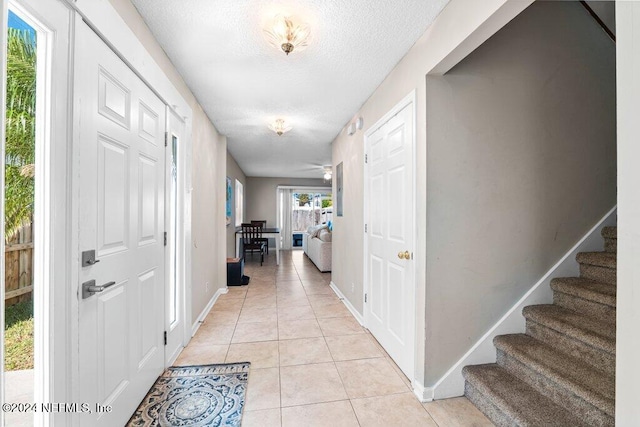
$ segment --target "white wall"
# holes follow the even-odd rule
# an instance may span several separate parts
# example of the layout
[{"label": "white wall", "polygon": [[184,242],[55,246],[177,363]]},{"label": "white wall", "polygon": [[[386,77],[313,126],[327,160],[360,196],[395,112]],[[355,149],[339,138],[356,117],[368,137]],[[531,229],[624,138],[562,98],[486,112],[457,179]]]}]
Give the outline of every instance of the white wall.
[{"label": "white wall", "polygon": [[[236,216],[235,197],[236,197],[235,190],[235,182],[236,180],[240,181],[246,190],[246,176],[231,154],[227,150],[226,173],[227,177],[231,178],[233,192],[232,205],[231,203],[232,212],[231,223],[226,226],[226,251],[227,257],[235,257],[235,232],[236,228],[235,223]],[[245,201],[243,205],[246,206],[246,196]]]},{"label": "white wall", "polygon": [[616,202],[615,45],[578,2],[536,2],[442,77],[427,77],[427,291],[426,295],[427,361],[426,384],[434,382],[513,306]]},{"label": "white wall", "polygon": [[[317,179],[305,178],[275,178],[253,177],[247,177],[247,183],[244,189],[245,195],[245,204],[246,208],[245,215],[245,221],[256,220],[267,220],[267,227],[275,227],[277,223],[276,218],[277,213],[276,192],[278,186],[301,186],[324,187],[329,187],[329,184],[324,182],[322,178]],[[323,172],[319,169],[319,174]]]},{"label": "white wall", "polygon": [[193,237],[192,258],[192,321],[195,321],[208,302],[218,289],[226,286],[226,235],[221,231],[225,229],[225,210],[226,138],[219,134],[171,62],[155,39],[135,8],[128,0],[108,0],[131,29],[192,109],[193,115],[191,126],[193,151],[192,162],[192,233]]},{"label": "white wall", "polygon": [[640,108],[640,2],[616,2],[617,29],[618,139],[618,241],[617,264],[617,306],[616,425],[623,426],[637,425],[640,418],[640,394],[637,389],[640,382],[640,340],[638,339],[640,327],[640,235],[640,192],[637,187],[640,182],[640,169],[638,165],[640,157],[640,121],[638,115]]}]

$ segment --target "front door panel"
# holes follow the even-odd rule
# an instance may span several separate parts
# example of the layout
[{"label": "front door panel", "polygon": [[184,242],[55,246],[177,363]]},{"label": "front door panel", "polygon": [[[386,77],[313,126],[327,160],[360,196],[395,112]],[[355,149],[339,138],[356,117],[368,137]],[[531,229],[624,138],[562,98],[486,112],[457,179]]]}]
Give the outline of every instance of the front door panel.
[{"label": "front door panel", "polygon": [[111,411],[82,413],[80,425],[124,425],[164,367],[164,245],[161,227],[164,223],[164,140],[165,105],[84,23],[79,23],[76,34],[74,123],[76,128],[78,156],[79,204],[79,252],[95,249],[98,263],[80,268],[80,283],[95,279],[96,286],[111,284],[103,290],[85,298],[79,292],[79,388],[82,401],[112,407]]}]

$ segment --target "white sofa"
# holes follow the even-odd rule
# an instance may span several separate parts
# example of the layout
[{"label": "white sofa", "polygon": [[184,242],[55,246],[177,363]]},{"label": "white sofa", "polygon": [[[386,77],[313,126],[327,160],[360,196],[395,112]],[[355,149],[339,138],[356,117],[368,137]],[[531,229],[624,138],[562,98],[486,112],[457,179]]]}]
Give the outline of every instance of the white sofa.
[{"label": "white sofa", "polygon": [[310,227],[303,235],[303,251],[322,273],[331,271],[332,233],[325,224],[321,226]]}]

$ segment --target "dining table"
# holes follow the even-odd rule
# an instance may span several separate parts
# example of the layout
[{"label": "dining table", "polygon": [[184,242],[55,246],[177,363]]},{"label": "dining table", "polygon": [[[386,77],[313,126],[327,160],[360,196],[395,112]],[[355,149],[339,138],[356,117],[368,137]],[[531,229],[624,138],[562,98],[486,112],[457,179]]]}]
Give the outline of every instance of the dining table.
[{"label": "dining table", "polygon": [[[279,265],[280,258],[279,254],[281,242],[280,241],[280,228],[274,227],[266,227],[262,229],[262,236],[269,238],[274,238],[275,242],[276,256],[276,264]],[[239,258],[241,253],[242,229],[238,227],[235,234],[236,236],[236,257]]]}]

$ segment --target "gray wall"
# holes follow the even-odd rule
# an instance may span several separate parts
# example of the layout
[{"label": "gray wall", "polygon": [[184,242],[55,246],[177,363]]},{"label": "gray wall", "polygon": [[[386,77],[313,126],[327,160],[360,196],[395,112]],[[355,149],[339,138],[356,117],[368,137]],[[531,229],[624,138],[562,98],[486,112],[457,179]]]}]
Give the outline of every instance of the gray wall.
[{"label": "gray wall", "polygon": [[[245,187],[245,204],[246,208],[245,215],[245,220],[267,220],[267,227],[275,227],[277,211],[276,206],[276,191],[278,186],[301,186],[330,187],[330,184],[324,182],[322,178],[316,179],[294,178],[275,178],[253,177],[247,177],[247,183]],[[318,174],[322,174],[322,170],[319,170]]]},{"label": "gray wall", "polygon": [[604,23],[607,27],[614,35],[616,34],[615,11],[615,1],[594,1],[588,0],[586,2],[593,11]]},{"label": "gray wall", "polygon": [[616,144],[615,45],[577,2],[536,2],[443,77],[427,77],[427,168],[426,385],[433,384],[550,268],[616,203]]},{"label": "gray wall", "polygon": [[227,257],[235,257],[235,229],[236,231],[235,222],[236,215],[235,200],[235,183],[236,179],[242,183],[245,194],[245,213],[246,211],[246,176],[230,153],[227,150],[226,161],[226,176],[231,178],[233,191],[232,206],[232,212],[231,223],[226,226],[226,248]]}]

